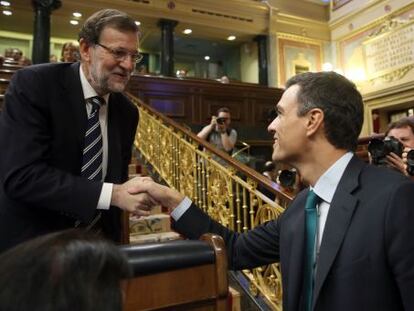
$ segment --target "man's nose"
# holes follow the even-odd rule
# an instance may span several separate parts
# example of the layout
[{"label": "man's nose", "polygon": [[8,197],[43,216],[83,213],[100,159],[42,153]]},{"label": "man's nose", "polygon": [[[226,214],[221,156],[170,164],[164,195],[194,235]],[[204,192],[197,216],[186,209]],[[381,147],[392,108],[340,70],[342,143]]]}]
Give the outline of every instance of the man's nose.
[{"label": "man's nose", "polygon": [[132,57],[133,56],[129,55],[125,57],[126,58],[122,60],[120,64],[122,68],[123,68],[131,72],[134,68],[135,66],[135,62]]},{"label": "man's nose", "polygon": [[276,122],[276,118],[268,125],[267,130],[270,133],[274,133],[275,131]]}]

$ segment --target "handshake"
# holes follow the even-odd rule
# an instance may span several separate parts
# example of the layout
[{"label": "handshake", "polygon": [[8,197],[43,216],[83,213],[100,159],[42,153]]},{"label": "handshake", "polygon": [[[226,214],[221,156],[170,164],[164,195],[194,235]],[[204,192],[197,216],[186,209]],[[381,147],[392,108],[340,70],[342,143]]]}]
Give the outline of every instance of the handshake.
[{"label": "handshake", "polygon": [[171,212],[185,197],[177,191],[168,187],[161,185],[155,182],[149,177],[136,177],[122,184],[118,185],[114,184],[113,187],[111,200],[111,204],[123,210],[138,216],[146,216],[150,214],[150,210],[156,205],[161,205],[168,208]]}]

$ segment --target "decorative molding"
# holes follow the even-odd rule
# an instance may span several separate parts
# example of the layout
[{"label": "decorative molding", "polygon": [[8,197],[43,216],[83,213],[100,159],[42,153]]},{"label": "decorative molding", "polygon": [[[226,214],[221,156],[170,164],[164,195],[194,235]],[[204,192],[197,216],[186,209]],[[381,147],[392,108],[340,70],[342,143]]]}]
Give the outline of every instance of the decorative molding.
[{"label": "decorative molding", "polygon": [[[414,9],[414,1],[413,3],[399,9],[386,15],[383,15],[370,23],[362,27],[360,27],[352,31],[350,31],[345,35],[335,38],[335,41],[339,42],[342,41],[346,41],[351,38],[356,36],[359,34],[374,28],[380,25],[393,18],[401,15],[413,9]],[[362,8],[356,12],[351,14],[347,15],[345,20],[338,25],[330,23],[329,24],[331,30],[335,28],[339,28],[339,27],[349,23],[358,15],[366,14],[366,12],[369,8],[373,7],[376,3],[372,3],[365,8]]]},{"label": "decorative molding", "polygon": [[152,3],[148,0],[126,0],[126,1],[145,4],[149,4]]},{"label": "decorative molding", "polygon": [[373,38],[396,30],[402,27],[407,25],[412,19],[414,22],[414,16],[410,16],[409,19],[405,19],[397,18],[388,19],[385,21],[383,23],[379,28],[372,32],[369,36],[369,38]]},{"label": "decorative molding", "polygon": [[402,79],[408,72],[414,68],[414,64],[403,67],[399,69],[383,75],[379,77],[372,79],[369,80],[369,84],[374,85],[380,83],[390,83]]},{"label": "decorative molding", "polygon": [[253,23],[253,19],[251,18],[247,18],[239,16],[234,15],[230,15],[217,12],[210,11],[197,9],[193,8],[192,11],[194,13],[212,16],[228,19],[241,21],[244,22]]},{"label": "decorative molding", "polygon": [[280,39],[285,39],[294,41],[304,43],[322,46],[322,40],[312,39],[314,38],[305,37],[288,33],[284,33],[278,32],[277,34],[277,38]]}]

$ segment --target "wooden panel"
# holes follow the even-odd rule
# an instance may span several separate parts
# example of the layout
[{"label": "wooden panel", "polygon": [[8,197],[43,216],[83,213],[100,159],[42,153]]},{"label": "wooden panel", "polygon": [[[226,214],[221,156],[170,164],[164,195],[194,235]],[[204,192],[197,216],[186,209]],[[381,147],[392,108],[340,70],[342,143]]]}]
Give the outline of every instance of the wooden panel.
[{"label": "wooden panel", "polygon": [[[166,308],[179,305],[188,304],[195,301],[202,302],[202,306],[210,305],[210,308],[205,310],[215,310],[216,303],[215,299],[216,295],[215,272],[216,274],[214,265],[206,265],[196,267],[142,276],[129,280],[126,286],[126,298],[125,311],[148,310],[152,310]],[[188,306],[185,310],[191,310]]]},{"label": "wooden panel", "polygon": [[186,102],[185,98],[182,98],[173,96],[169,96],[165,98],[160,96],[148,97],[148,104],[155,109],[167,116],[173,118],[185,118],[186,115],[185,110]]},{"label": "wooden panel", "polygon": [[[138,97],[148,104],[175,120],[193,127],[206,125],[209,121],[211,116],[215,114],[218,108],[223,107],[228,107],[231,111],[233,125],[237,130],[242,128],[253,133],[263,133],[267,125],[266,115],[269,110],[273,108],[282,95],[283,89],[271,88],[249,83],[235,83],[223,84],[214,80],[202,79],[180,79],[164,77],[133,75],[128,87],[128,91],[132,94]],[[268,139],[268,137],[255,137],[255,139]]]}]

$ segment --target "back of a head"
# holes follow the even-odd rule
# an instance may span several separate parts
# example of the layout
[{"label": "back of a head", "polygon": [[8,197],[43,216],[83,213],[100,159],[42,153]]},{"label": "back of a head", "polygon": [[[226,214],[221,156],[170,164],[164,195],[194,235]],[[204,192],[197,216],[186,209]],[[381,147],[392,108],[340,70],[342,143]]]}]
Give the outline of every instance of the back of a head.
[{"label": "back of a head", "polygon": [[286,84],[286,88],[295,85],[300,86],[297,97],[299,105],[298,114],[303,115],[313,108],[320,108],[324,113],[324,121],[325,135],[330,144],[339,149],[351,150],[352,151],[356,149],[363,122],[363,102],[362,97],[354,84],[343,76],[333,72],[309,72],[297,75],[289,79]]},{"label": "back of a head", "polygon": [[116,246],[110,243],[79,231],[69,230],[39,237],[19,245],[0,255],[0,310],[12,311],[17,310],[46,311],[58,310],[63,311],[111,311],[122,310],[122,294],[120,284],[121,279],[128,277],[130,273],[126,259]]},{"label": "back of a head", "polygon": [[131,32],[135,32],[139,35],[139,29],[134,20],[125,13],[114,9],[104,9],[97,12],[92,15],[86,20],[79,33],[79,40],[83,38],[87,42],[90,44],[95,44],[99,43],[101,33],[105,27],[111,27],[115,29],[120,31]]}]

